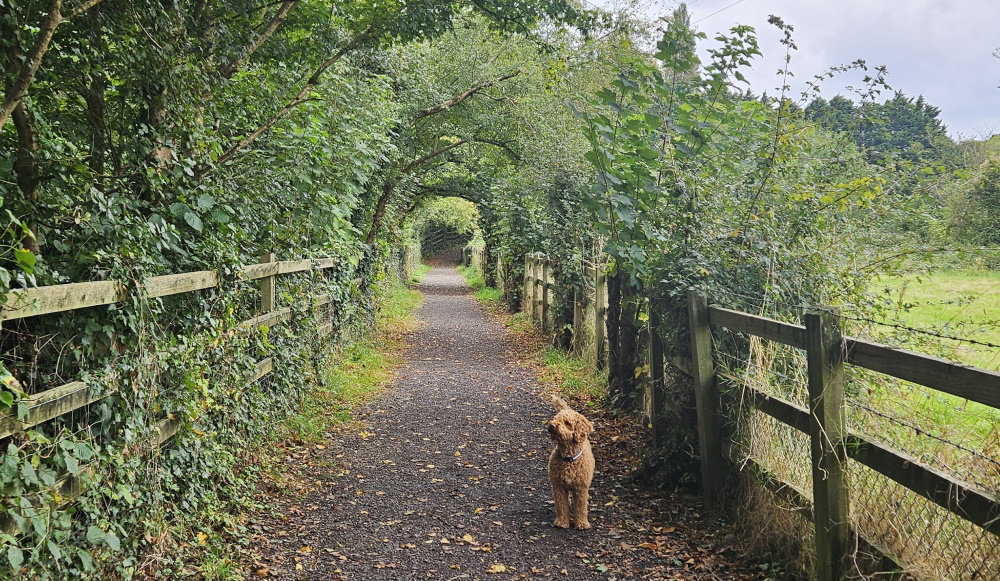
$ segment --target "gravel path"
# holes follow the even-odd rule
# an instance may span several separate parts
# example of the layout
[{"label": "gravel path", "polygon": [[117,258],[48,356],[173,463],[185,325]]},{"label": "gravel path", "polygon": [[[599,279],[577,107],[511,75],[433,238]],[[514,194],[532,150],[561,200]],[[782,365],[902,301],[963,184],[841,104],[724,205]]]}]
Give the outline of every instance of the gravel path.
[{"label": "gravel path", "polygon": [[616,444],[602,438],[600,420],[592,437],[598,466],[591,498],[591,531],[553,529],[553,511],[546,466],[550,445],[542,423],[554,413],[530,370],[517,366],[506,331],[481,310],[454,268],[433,268],[419,288],[426,298],[417,315],[423,325],[409,336],[405,362],[387,393],[358,414],[365,426],[358,432],[343,435],[312,457],[303,476],[312,490],[281,501],[281,516],[260,521],[251,550],[257,556],[256,577],[287,580],[480,579],[735,579],[721,571],[712,532],[695,531],[690,540],[677,539],[681,531],[698,524],[697,505],[679,506],[669,500],[648,495],[628,484],[622,467],[601,465]]}]

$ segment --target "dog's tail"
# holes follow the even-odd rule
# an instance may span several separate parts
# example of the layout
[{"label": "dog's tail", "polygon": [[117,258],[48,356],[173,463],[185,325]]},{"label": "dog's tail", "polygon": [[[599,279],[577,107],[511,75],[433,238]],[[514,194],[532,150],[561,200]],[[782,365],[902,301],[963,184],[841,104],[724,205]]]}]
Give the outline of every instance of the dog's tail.
[{"label": "dog's tail", "polygon": [[566,401],[561,398],[557,396],[552,396],[552,402],[557,412],[567,408],[570,408]]}]

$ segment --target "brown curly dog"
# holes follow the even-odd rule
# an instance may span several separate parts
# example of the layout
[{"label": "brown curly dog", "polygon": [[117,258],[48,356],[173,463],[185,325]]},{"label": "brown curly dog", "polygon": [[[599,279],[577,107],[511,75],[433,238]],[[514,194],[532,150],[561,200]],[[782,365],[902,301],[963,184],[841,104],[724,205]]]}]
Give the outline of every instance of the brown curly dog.
[{"label": "brown curly dog", "polygon": [[556,445],[550,457],[548,467],[550,482],[554,493],[555,509],[554,527],[565,528],[570,527],[570,504],[572,495],[573,519],[576,529],[589,529],[588,512],[589,488],[593,478],[595,463],[588,435],[593,432],[593,424],[583,416],[569,408],[568,404],[560,398],[553,396],[553,404],[557,412],[553,418],[547,422],[547,431]]}]

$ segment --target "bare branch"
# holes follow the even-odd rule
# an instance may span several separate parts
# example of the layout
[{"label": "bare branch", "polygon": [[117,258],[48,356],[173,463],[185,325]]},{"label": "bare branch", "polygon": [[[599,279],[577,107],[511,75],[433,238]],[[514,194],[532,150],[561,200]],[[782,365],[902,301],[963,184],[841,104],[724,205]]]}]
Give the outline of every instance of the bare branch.
[{"label": "bare branch", "polygon": [[471,86],[464,92],[442,103],[425,109],[419,112],[411,119],[411,123],[415,123],[422,119],[445,111],[463,102],[470,97],[482,90],[493,86],[501,82],[521,74],[521,71],[517,70],[506,74],[498,78],[490,80]]},{"label": "bare branch", "polygon": [[292,10],[298,4],[300,0],[285,0],[281,5],[261,32],[249,45],[243,57],[234,60],[219,68],[219,74],[224,78],[229,78],[238,70],[242,67],[247,60],[270,38]]}]

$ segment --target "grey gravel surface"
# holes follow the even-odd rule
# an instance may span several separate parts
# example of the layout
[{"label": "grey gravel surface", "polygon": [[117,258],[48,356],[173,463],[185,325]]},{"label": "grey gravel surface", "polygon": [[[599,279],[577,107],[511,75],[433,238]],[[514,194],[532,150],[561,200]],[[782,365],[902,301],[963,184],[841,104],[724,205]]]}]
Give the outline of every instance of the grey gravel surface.
[{"label": "grey gravel surface", "polygon": [[252,576],[283,580],[482,579],[567,579],[674,578],[668,570],[684,571],[683,561],[656,552],[656,544],[668,538],[663,519],[687,519],[697,508],[671,506],[669,501],[646,496],[602,463],[601,423],[592,437],[599,466],[592,492],[591,531],[553,529],[553,509],[545,465],[551,446],[543,427],[553,411],[531,371],[517,365],[507,332],[477,305],[463,279],[453,268],[433,268],[418,288],[426,298],[418,312],[422,325],[409,335],[405,361],[389,390],[359,414],[363,428],[340,436],[310,462],[304,478],[313,484],[311,492],[283,500],[279,515],[259,523],[251,551],[258,557]]}]

